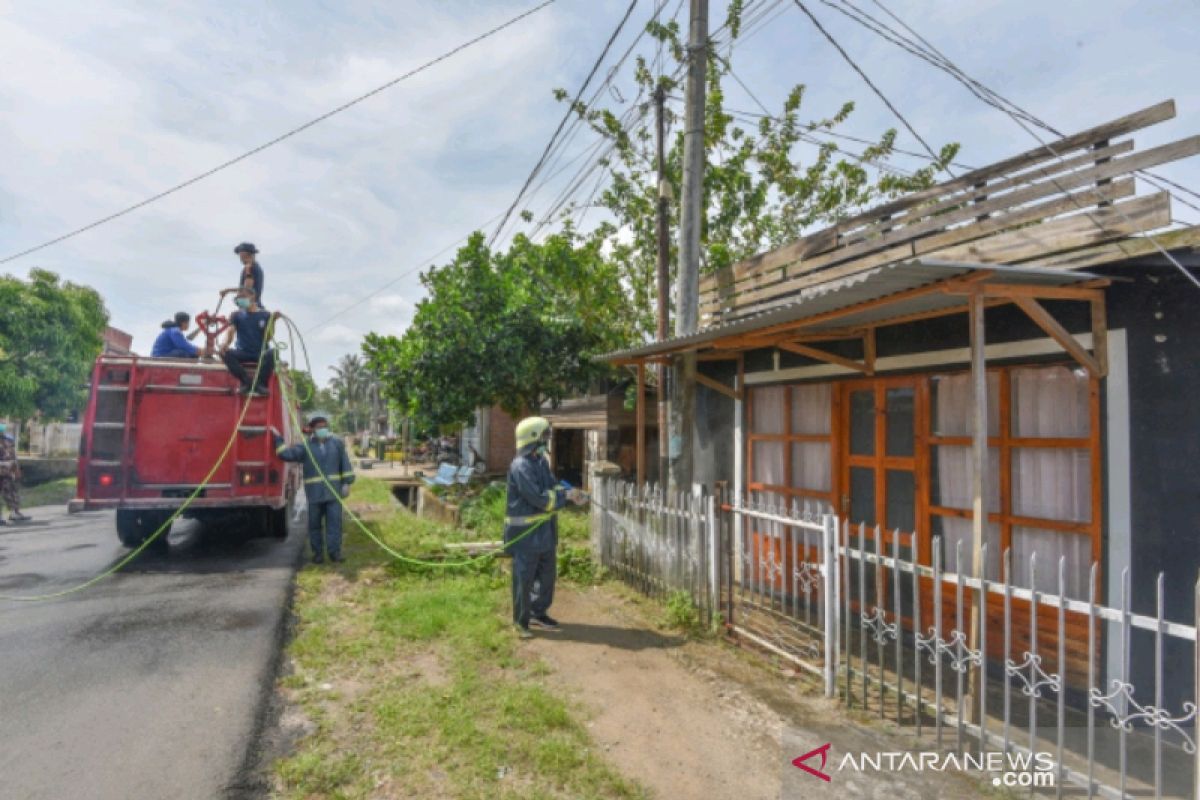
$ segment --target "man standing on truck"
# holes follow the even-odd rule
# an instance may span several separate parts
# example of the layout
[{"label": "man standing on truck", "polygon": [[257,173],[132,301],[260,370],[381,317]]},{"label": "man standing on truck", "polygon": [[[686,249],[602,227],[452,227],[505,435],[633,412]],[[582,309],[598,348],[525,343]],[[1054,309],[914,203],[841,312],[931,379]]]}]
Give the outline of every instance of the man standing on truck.
[{"label": "man standing on truck", "polygon": [[151,357],[178,358],[198,358],[200,354],[200,349],[191,344],[184,335],[190,323],[190,316],[187,312],[181,311],[175,314],[173,319],[165,321],[162,325],[163,329],[154,342]]},{"label": "man standing on truck", "polygon": [[[310,418],[311,437],[307,442],[288,447],[279,431],[272,428],[277,454],[282,461],[302,463],[305,492],[308,508],[308,531],[313,564],[323,564],[326,551],[331,562],[342,563],[342,511],[340,498],[348,497],[355,477],[345,445],[339,438],[332,436],[326,416],[318,414]],[[321,530],[324,521],[324,536]]]},{"label": "man standing on truck", "polygon": [[505,550],[512,555],[513,620],[520,638],[530,638],[530,627],[548,631],[559,631],[558,622],[547,614],[553,599],[556,579],[557,519],[555,513],[569,501],[579,505],[586,501],[579,489],[565,489],[553,476],[546,456],[551,436],[550,423],[543,417],[531,417],[519,421],[516,430],[517,454],[510,467],[507,479],[507,499],[504,535]]},{"label": "man standing on truck", "polygon": [[264,282],[264,271],[257,261],[256,256],[259,252],[254,244],[249,242],[244,242],[234,247],[234,252],[239,258],[243,266],[237,284],[239,288],[248,287],[253,289],[255,301],[261,307]]},{"label": "man standing on truck", "polygon": [[[18,486],[21,475],[19,463],[17,457],[15,440],[7,433],[7,422],[0,420],[0,504],[7,506],[10,512],[10,521],[26,521],[31,518],[21,513]],[[7,525],[5,521],[0,515],[0,525]]]},{"label": "man standing on truck", "polygon": [[[257,397],[266,397],[270,395],[266,388],[274,371],[275,355],[269,344],[267,336],[273,315],[258,306],[252,289],[242,288],[238,292],[235,302],[238,308],[229,318],[231,324],[221,348],[222,358],[229,372],[242,383],[241,394],[252,394]],[[256,383],[248,373],[246,364],[258,372]],[[229,347],[236,332],[236,347]]]}]

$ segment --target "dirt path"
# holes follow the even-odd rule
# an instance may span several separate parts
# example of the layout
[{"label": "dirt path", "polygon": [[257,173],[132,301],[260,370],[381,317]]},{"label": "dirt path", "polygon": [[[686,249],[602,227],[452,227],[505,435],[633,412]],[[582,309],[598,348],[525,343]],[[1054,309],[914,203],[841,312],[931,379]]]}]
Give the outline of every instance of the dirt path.
[{"label": "dirt path", "polygon": [[[691,641],[653,629],[649,616],[653,611],[605,589],[579,590],[563,586],[552,610],[564,627],[558,634],[540,634],[528,647],[555,671],[550,680],[559,684],[591,711],[590,732],[619,770],[651,789],[658,798],[762,800],[854,797],[869,800],[957,800],[982,796],[980,784],[952,774],[834,772],[842,753],[906,750],[906,742],[847,720],[837,708],[810,692],[799,678],[775,674],[759,660],[716,643]],[[834,775],[828,784],[793,767],[790,760],[832,741],[828,771]],[[819,757],[808,763],[820,767]]]}]

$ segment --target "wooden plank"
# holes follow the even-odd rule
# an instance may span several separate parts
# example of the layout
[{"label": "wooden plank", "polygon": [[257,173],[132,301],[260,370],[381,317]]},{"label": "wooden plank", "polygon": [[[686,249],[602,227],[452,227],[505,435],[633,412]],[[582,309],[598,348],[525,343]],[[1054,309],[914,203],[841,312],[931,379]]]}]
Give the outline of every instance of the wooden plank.
[{"label": "wooden plank", "polygon": [[728,273],[735,280],[759,269],[765,269],[801,258],[805,252],[814,253],[819,242],[828,249],[835,240],[838,232],[851,230],[856,226],[890,216],[951,192],[969,188],[976,184],[1004,174],[1050,160],[1100,141],[1112,139],[1175,117],[1174,100],[1169,100],[1117,119],[964,174],[956,178],[883,204],[799,240],[746,260],[729,268]]},{"label": "wooden plank", "polygon": [[1039,303],[1031,298],[1018,297],[1013,300],[1036,324],[1052,338],[1078,362],[1089,370],[1093,376],[1102,377],[1100,367],[1091,354],[1086,351],[1064,327]]},{"label": "wooden plank", "polygon": [[1155,241],[1168,251],[1180,249],[1200,247],[1200,226],[1191,226],[1177,230],[1155,233],[1152,237],[1135,237],[1123,239],[1119,241],[1077,250],[1037,259],[1037,265],[1062,269],[1078,269],[1136,258],[1158,252]]},{"label": "wooden plank", "polygon": [[1105,299],[1105,295],[1101,294],[1090,301],[1091,311],[1091,322],[1093,342],[1093,350],[1101,375],[1106,377],[1108,369],[1108,352],[1107,341],[1108,331]]},{"label": "wooden plank", "polygon": [[786,341],[775,344],[778,349],[801,355],[820,361],[837,365],[860,372],[867,373],[868,368],[865,363],[841,356],[816,348],[793,342]]},{"label": "wooden plank", "polygon": [[[1030,171],[989,184],[982,191],[972,186],[972,191],[956,194],[928,205],[917,206],[900,218],[862,228],[843,238],[845,244],[853,244],[868,237],[885,228],[911,225],[922,219],[944,214],[947,210],[970,203],[975,217],[981,209],[989,214],[998,208],[1010,207],[1026,201],[1016,199],[1019,195],[1035,186],[1051,186],[1053,191],[1064,191],[1074,187],[1065,186],[1054,188],[1055,183],[1061,183],[1066,173],[1081,167],[1090,168],[1096,165],[1099,159],[1109,160],[1115,156],[1133,151],[1132,139],[1116,144],[1072,158],[1057,161],[1046,167]],[[1022,186],[1026,188],[1001,194],[1007,190]]]},{"label": "wooden plank", "polygon": [[939,258],[984,263],[1009,264],[1158,228],[1170,224],[1170,196],[1164,192],[1124,202],[1119,204],[1056,220],[1036,226],[998,235],[966,244],[937,250],[929,254]]},{"label": "wooden plank", "polygon": [[[985,243],[1002,237],[992,235],[1006,229],[1081,208],[1100,220],[1100,214],[1110,212],[1112,208],[1091,210],[1091,206],[1131,195],[1134,187],[1133,178],[1099,186],[1094,186],[1079,192],[974,224],[960,227],[890,248],[881,254],[885,257],[871,256],[853,262],[872,266],[936,252],[939,257],[956,258],[941,249],[951,244],[983,239]],[[812,272],[807,267],[814,261],[788,269],[797,276],[788,280],[761,281],[767,285],[719,302],[709,302],[704,307],[705,313],[713,314],[720,310],[730,310],[742,308],[778,294],[794,292],[804,277]],[[1087,184],[1096,180],[1096,174],[1090,174],[1080,183]],[[830,270],[810,274],[825,276],[833,275]],[[1194,137],[1198,153],[1200,153],[1200,137]],[[832,256],[822,256],[822,263],[832,260]],[[822,282],[822,280],[804,282],[804,286]],[[971,209],[962,212],[967,217],[973,216]],[[965,260],[979,260],[969,255],[961,257]],[[1096,223],[1088,223],[1091,229],[1096,230]],[[852,248],[832,254],[838,256]],[[1095,243],[1096,238],[1081,244]],[[1169,220],[1153,227],[1169,224]],[[1005,260],[991,263],[1009,263]],[[1014,256],[1013,261],[1023,258]]]},{"label": "wooden plank", "polygon": [[736,400],[741,398],[740,392],[704,374],[697,372],[695,377],[696,382],[704,386]]},{"label": "wooden plank", "polygon": [[638,361],[637,366],[636,432],[636,474],[637,486],[642,487],[645,481],[646,433],[645,429],[646,415],[646,398],[645,393],[646,383],[645,379],[646,365],[644,361]]}]

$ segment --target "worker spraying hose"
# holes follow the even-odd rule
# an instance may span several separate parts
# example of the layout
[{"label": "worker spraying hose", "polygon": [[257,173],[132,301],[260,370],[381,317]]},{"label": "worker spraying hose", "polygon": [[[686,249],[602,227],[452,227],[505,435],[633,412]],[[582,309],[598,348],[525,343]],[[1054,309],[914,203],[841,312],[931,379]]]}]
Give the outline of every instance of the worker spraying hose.
[{"label": "worker spraying hose", "polygon": [[355,476],[344,442],[333,436],[324,414],[316,414],[310,418],[311,441],[288,447],[281,433],[272,427],[277,456],[284,461],[302,463],[305,492],[308,509],[308,530],[313,564],[324,563],[326,551],[331,562],[342,563],[342,498],[348,497]]},{"label": "worker spraying hose", "polygon": [[[547,457],[551,431],[549,422],[540,416],[522,419],[516,429],[517,454],[510,467],[507,479],[507,501],[504,537],[506,551],[512,555],[512,587],[514,624],[521,638],[530,638],[532,628],[557,632],[559,624],[548,613],[553,600],[556,579],[557,519],[553,514],[526,533],[538,516],[561,509],[569,502],[580,505],[586,502],[586,495],[578,489],[565,489],[553,476]],[[515,538],[524,533],[520,541]]]}]

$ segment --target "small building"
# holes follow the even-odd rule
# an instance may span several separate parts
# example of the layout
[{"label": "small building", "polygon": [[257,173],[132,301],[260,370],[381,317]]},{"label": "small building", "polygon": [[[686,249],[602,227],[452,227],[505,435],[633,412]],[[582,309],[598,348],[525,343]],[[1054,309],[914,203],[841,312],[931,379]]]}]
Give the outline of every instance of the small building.
[{"label": "small building", "polygon": [[[1191,625],[1195,582],[1200,563],[1200,493],[1193,469],[1200,460],[1200,422],[1190,392],[1200,386],[1200,279],[1200,228],[1168,230],[1172,196],[1151,181],[1139,195],[1134,172],[1200,153],[1200,136],[1136,152],[1129,134],[1175,116],[1169,101],[894,200],[702,280],[700,332],[608,355],[610,361],[643,370],[687,352],[697,353],[701,377],[696,396],[694,472],[697,483],[729,482],[735,493],[771,503],[815,502],[847,521],[896,532],[905,551],[928,565],[935,536],[952,571],[956,542],[971,556],[961,571],[999,579],[1002,551],[1012,551],[1013,584],[1056,593],[1058,561],[1065,557],[1068,596],[1087,600],[1091,565],[1097,564],[1098,600],[1119,607],[1127,579],[1133,611],[1154,615],[1158,575],[1165,576],[1167,618]],[[1193,678],[1190,658],[1168,648],[1167,702],[1188,696]],[[1131,653],[1134,682],[1152,684],[1152,647]],[[1113,629],[1101,644],[1110,675],[1124,675]],[[1068,670],[1083,669],[1087,661],[1086,637],[1067,643]],[[1028,575],[1028,556],[1035,551],[1047,569]],[[988,564],[980,564],[981,541],[990,543]]]},{"label": "small building", "polygon": [[[556,476],[574,485],[589,488],[590,477],[595,467],[603,463],[615,465],[620,475],[632,479],[637,475],[638,430],[636,409],[627,407],[626,396],[631,381],[617,381],[609,391],[566,400],[556,408],[543,409],[541,413],[552,424],[553,434],[551,456]],[[653,418],[642,426],[644,441],[641,450],[648,454],[643,469],[646,480],[658,480],[658,427]],[[654,405],[654,392],[643,389],[647,395],[643,407]]]},{"label": "small building", "polygon": [[133,355],[132,345],[133,341],[132,335],[114,327],[108,326],[105,330],[103,336],[103,354],[124,356]]}]

